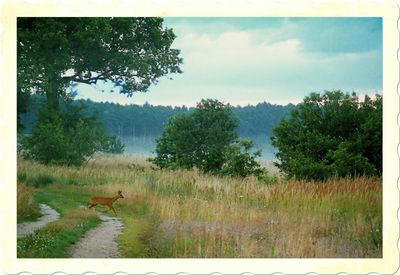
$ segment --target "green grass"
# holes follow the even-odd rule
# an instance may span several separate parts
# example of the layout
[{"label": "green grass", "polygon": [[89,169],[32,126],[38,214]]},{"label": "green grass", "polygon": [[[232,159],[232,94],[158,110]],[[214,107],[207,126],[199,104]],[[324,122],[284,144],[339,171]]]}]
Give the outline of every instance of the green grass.
[{"label": "green grass", "polygon": [[60,219],[47,225],[33,234],[17,240],[17,254],[18,258],[62,258],[69,257],[67,250],[70,246],[78,241],[84,234],[88,230],[99,225],[101,221],[94,212],[86,209],[80,209],[79,207],[87,203],[89,195],[85,194],[73,187],[67,186],[52,185],[48,187],[39,189],[35,195],[35,200],[49,205],[60,213]]},{"label": "green grass", "polygon": [[36,192],[35,196],[35,200],[49,205],[53,208],[60,213],[61,217],[67,212],[71,210],[79,208],[83,206],[87,206],[87,204],[90,198],[90,194],[84,192],[84,190],[80,190],[74,186],[62,185],[55,185],[48,188],[43,188]]},{"label": "green grass", "polygon": [[17,218],[17,223],[29,222],[33,222],[38,220],[42,215],[40,211],[40,209],[37,205],[37,207],[35,207],[33,211],[30,213],[26,215],[18,215]]},{"label": "green grass", "polygon": [[33,208],[31,212],[24,215],[17,215],[17,223],[29,222],[33,222],[38,220],[42,215],[39,207],[37,203],[36,202],[32,208]]},{"label": "green grass", "polygon": [[[67,250],[70,246],[78,241],[86,231],[98,225],[101,221],[96,217],[90,216],[90,218],[70,217],[71,212],[78,210],[88,212],[95,214],[94,210],[88,210],[80,209],[82,205],[86,206],[90,196],[90,189],[74,185],[62,184],[54,184],[50,186],[41,188],[35,193],[35,201],[47,204],[59,212],[61,216],[60,220],[49,225],[45,228],[28,237],[18,240],[18,247],[17,252],[19,258],[62,258],[69,257]],[[124,227],[123,233],[119,235],[118,240],[122,256],[131,258],[140,257],[160,257],[161,252],[152,244],[149,212],[148,211],[148,205],[143,199],[134,204],[116,204],[116,208],[118,213],[118,217],[122,219]],[[97,211],[104,211],[108,208],[101,206],[96,206]],[[109,215],[114,215],[110,211]]]},{"label": "green grass", "polygon": [[124,231],[119,235],[118,240],[120,250],[123,257],[132,258],[155,258],[166,257],[171,254],[166,250],[167,243],[161,244],[160,239],[160,232],[156,232],[157,225],[155,225],[157,219],[153,214],[149,212],[149,208],[148,204],[145,200],[141,199],[132,204],[126,204],[128,203],[121,204],[118,210],[119,216],[122,220],[124,224]]},{"label": "green grass", "polygon": [[37,173],[39,174],[34,174],[34,175],[28,178],[27,177],[26,184],[29,186],[35,187],[36,188],[48,186],[56,181],[56,178],[53,176],[49,174],[45,173]]},{"label": "green grass", "polygon": [[77,242],[84,234],[89,229],[97,226],[100,222],[99,218],[93,217],[91,218],[80,219],[80,223],[71,227],[67,225],[63,228],[56,229],[46,228],[39,230],[34,234],[17,240],[17,258],[64,258],[69,257],[67,250],[70,246]]},{"label": "green grass", "polygon": [[129,258],[139,258],[144,256],[143,253],[146,248],[145,244],[141,238],[140,238],[148,228],[148,222],[146,218],[139,218],[133,217],[129,215],[123,214],[121,218],[124,224],[125,228],[122,234],[119,235],[118,239],[119,247],[121,251],[121,256]]}]

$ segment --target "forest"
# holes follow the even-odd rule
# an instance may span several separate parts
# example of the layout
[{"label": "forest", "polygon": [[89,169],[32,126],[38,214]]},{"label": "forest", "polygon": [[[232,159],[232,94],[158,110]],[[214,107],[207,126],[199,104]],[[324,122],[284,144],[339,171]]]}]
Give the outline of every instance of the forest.
[{"label": "forest", "polygon": [[[87,106],[83,112],[86,116],[95,114],[103,124],[108,134],[123,137],[153,137],[158,136],[162,133],[163,127],[168,118],[179,113],[187,113],[193,111],[193,108],[182,106],[156,106],[147,103],[143,105],[123,105],[115,103],[105,102],[94,102],[89,99],[85,100],[74,100],[74,104]],[[272,128],[279,120],[288,116],[291,109],[296,105],[290,104],[284,106],[271,104],[272,103],[263,102],[254,106],[250,105],[244,106],[236,106],[232,108],[233,112],[239,119],[239,125],[237,129],[238,135],[242,137],[256,137],[261,135],[265,137],[265,142],[269,142],[268,138],[272,132]],[[33,95],[30,100],[30,107],[27,113],[21,115],[21,119],[24,126],[23,134],[28,134],[32,132],[32,128],[37,120],[37,111],[46,104],[46,100],[44,96],[38,95]]]},{"label": "forest", "polygon": [[[125,146],[124,153],[141,156],[148,156],[153,155],[156,147],[155,138],[161,135],[165,124],[169,118],[177,114],[191,113],[195,107],[152,105],[148,103],[141,105],[134,104],[128,105],[122,105],[117,103],[103,102],[95,102],[88,99],[79,99],[77,100],[72,100],[72,104],[83,108],[82,113],[86,116],[94,115],[103,125],[108,135],[118,137]],[[280,119],[285,118],[290,114],[290,110],[296,107],[292,104],[283,105],[277,105],[265,102],[261,102],[256,105],[238,106],[232,107],[233,114],[240,120],[236,131],[240,138],[249,138],[255,142],[256,149],[262,149],[261,160],[274,160],[276,151],[274,147],[270,144],[270,138],[273,126],[277,124]],[[21,135],[30,135],[37,120],[38,111],[46,105],[46,99],[43,95],[35,94],[30,97],[29,102],[30,106],[26,113],[21,114],[21,121],[23,128]]]}]

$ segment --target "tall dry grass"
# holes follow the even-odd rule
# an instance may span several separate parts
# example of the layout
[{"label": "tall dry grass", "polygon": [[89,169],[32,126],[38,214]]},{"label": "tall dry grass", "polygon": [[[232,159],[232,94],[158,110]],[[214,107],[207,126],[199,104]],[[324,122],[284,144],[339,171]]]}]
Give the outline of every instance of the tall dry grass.
[{"label": "tall dry grass", "polygon": [[[142,241],[147,252],[144,256],[167,257],[382,257],[382,180],[362,177],[354,179],[341,179],[324,182],[286,181],[279,178],[277,184],[268,186],[262,184],[255,178],[238,179],[205,175],[195,171],[169,171],[157,170],[143,159],[107,156],[91,162],[85,167],[80,169],[65,167],[44,167],[31,162],[23,161],[19,163],[18,169],[27,173],[45,170],[60,180],[58,184],[74,183],[74,186],[89,194],[113,196],[120,189],[126,198],[118,201],[117,212],[121,213],[126,225],[125,233],[122,237],[124,248]],[[135,224],[144,219],[146,226],[137,228]],[[132,255],[127,248],[125,256],[137,256],[139,251]]]},{"label": "tall dry grass", "polygon": [[235,180],[218,183],[213,179],[195,184],[192,188],[193,192],[182,196],[163,196],[155,195],[148,198],[151,208],[160,215],[160,227],[168,239],[173,239],[173,250],[176,257],[380,257],[382,236],[381,183],[370,179],[360,178],[355,180],[341,180],[324,183],[291,182],[270,187],[263,187],[252,181],[239,182]]},{"label": "tall dry grass", "polygon": [[18,182],[17,187],[17,214],[18,216],[23,217],[36,216],[38,211],[38,206],[34,201],[34,197],[33,199],[35,189],[32,187],[25,186],[24,184]]}]

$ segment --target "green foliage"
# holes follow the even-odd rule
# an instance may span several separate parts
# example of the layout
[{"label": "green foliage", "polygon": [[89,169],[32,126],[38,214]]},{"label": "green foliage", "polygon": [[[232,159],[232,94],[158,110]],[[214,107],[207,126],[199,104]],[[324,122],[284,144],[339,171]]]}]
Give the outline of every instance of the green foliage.
[{"label": "green foliage", "polygon": [[[134,104],[130,105],[123,105],[107,102],[94,102],[88,99],[86,100],[81,99],[73,101],[75,105],[83,104],[88,107],[83,111],[85,115],[97,114],[98,119],[102,121],[108,135],[116,135],[125,137],[140,136],[152,137],[161,135],[164,127],[170,117],[182,113],[187,114],[192,112],[195,108],[188,108],[184,106],[157,106],[149,104],[139,105]],[[284,118],[288,116],[293,105],[280,106],[267,103],[261,103],[254,106],[246,106],[242,107],[238,106],[232,107],[233,114],[238,117],[239,123],[237,130],[238,135],[242,137],[249,137],[262,136],[265,143],[265,136],[269,136],[272,130],[272,126],[278,123],[280,119]],[[28,134],[32,132],[32,128],[37,116],[37,110],[44,105],[46,99],[43,95],[31,95],[31,101],[28,112],[21,116],[25,129],[23,133]]]},{"label": "green foliage", "polygon": [[27,113],[29,104],[30,102],[30,95],[28,92],[24,91],[26,92],[21,91],[23,90],[17,89],[17,132],[19,133],[24,130],[24,126],[22,122],[21,117],[23,114]]},{"label": "green foliage", "polygon": [[261,150],[251,153],[250,149],[251,150],[254,145],[253,141],[249,140],[241,140],[236,143],[229,146],[224,153],[224,157],[225,161],[223,166],[220,172],[223,175],[228,175],[240,177],[245,177],[249,175],[254,175],[260,178],[266,175],[267,171],[265,169],[261,168],[259,163],[255,159],[261,156]]},{"label": "green foliage", "polygon": [[78,166],[82,164],[96,152],[111,151],[120,152],[123,148],[120,142],[115,138],[106,136],[104,129],[94,116],[88,117],[82,115],[83,106],[72,105],[67,103],[65,106],[65,111],[42,109],[39,113],[39,117],[32,134],[25,137],[22,141],[23,152],[26,157],[45,164],[64,165],[74,165]]},{"label": "green foliage", "polygon": [[233,112],[239,119],[239,125],[237,129],[237,133],[242,137],[259,136],[259,135],[266,136],[271,136],[273,126],[277,124],[279,120],[286,117],[290,114],[290,110],[295,106],[289,103],[289,104],[284,106],[271,104],[266,102],[263,102],[253,106],[249,105],[241,107],[242,106],[236,106],[233,108]]},{"label": "green foliage", "polygon": [[363,174],[372,175],[376,174],[377,170],[375,166],[369,162],[368,158],[364,156],[360,153],[352,152],[351,148],[353,145],[348,142],[342,142],[335,151],[328,151],[328,156],[332,161],[332,165],[331,163],[333,174],[334,172],[336,176],[343,177],[347,175],[354,175],[354,172],[357,171],[363,172]]},{"label": "green foliage", "polygon": [[194,128],[194,121],[190,114],[178,114],[178,115],[171,117],[165,125],[162,135],[156,139],[157,146],[156,147],[156,157],[150,161],[162,168],[176,169],[181,168],[189,169],[195,166],[195,141],[196,137],[193,132]]},{"label": "green foliage", "polygon": [[229,105],[226,105],[216,100],[208,99],[200,102],[192,113],[173,116],[167,123],[161,136],[156,140],[157,144],[156,151],[157,156],[150,161],[162,168],[175,169],[181,168],[185,169],[198,168],[201,172],[244,177],[251,174],[259,176],[264,172],[254,158],[261,156],[260,150],[252,154],[249,152],[253,146],[253,142],[246,140],[237,142],[237,136],[235,130],[238,124],[238,120],[233,114]]},{"label": "green foliage", "polygon": [[224,162],[224,151],[236,138],[235,129],[237,125],[237,119],[233,116],[229,105],[226,105],[216,100],[206,99],[197,104],[197,108],[191,114],[182,114],[172,117],[167,123],[164,129],[162,136],[156,140],[157,145],[156,150],[157,156],[151,161],[162,168],[168,168],[172,169],[181,168],[189,169],[195,167],[204,172],[216,172],[220,170]]},{"label": "green foliage", "polygon": [[39,118],[33,133],[30,135],[25,137],[22,141],[23,152],[26,157],[36,160],[39,162],[47,164],[64,164],[63,158],[67,155],[70,144],[67,143],[67,137],[63,131],[64,129],[62,116],[54,111],[50,112],[41,111],[39,115]]},{"label": "green foliage", "polygon": [[288,119],[284,119],[273,129],[272,144],[279,150],[276,155],[279,161],[277,165],[287,176],[308,179],[326,179],[333,176],[378,175],[382,173],[382,97],[378,95],[374,101],[366,95],[364,102],[359,102],[356,94],[349,95],[339,91],[327,91],[323,94],[313,93],[305,98],[303,103],[291,111],[291,115]]},{"label": "green foliage", "polygon": [[105,145],[103,149],[102,148],[102,152],[106,153],[117,154],[121,154],[124,152],[125,146],[122,142],[121,139],[115,136],[109,136],[105,137]]},{"label": "green foliage", "polygon": [[191,115],[194,127],[191,130],[194,139],[193,139],[195,166],[204,172],[216,173],[220,171],[224,162],[224,152],[237,138],[236,129],[239,122],[236,116],[234,116],[230,105],[221,103],[217,100],[208,99],[204,100],[197,104],[196,108]]},{"label": "green foliage", "polygon": [[151,84],[156,84],[159,78],[170,73],[182,73],[179,67],[183,60],[179,56],[179,50],[171,49],[175,36],[172,30],[162,26],[163,18],[36,18],[22,17],[17,19],[17,68],[18,104],[18,131],[23,129],[19,116],[27,111],[30,93],[44,94],[46,98],[47,108],[38,114],[38,120],[31,135],[22,139],[22,149],[27,156],[44,164],[71,165],[80,165],[96,152],[102,151],[120,154],[124,149],[121,141],[113,137],[106,137],[104,129],[96,120],[94,116],[83,116],[80,108],[67,103],[67,110],[62,110],[62,104],[68,99],[66,88],[77,83],[94,84],[98,81],[112,81],[121,91],[129,96],[138,91],[146,92]]},{"label": "green foliage", "polygon": [[[111,80],[118,86],[123,88],[122,92],[130,95],[137,91],[146,92],[151,84],[156,83],[159,78],[170,73],[181,73],[179,66],[183,62],[179,55],[179,50],[170,48],[176,36],[172,30],[162,26],[163,18],[146,17],[78,18],[60,18],[20,17],[17,21],[17,51],[18,73],[17,85],[22,92],[36,92],[46,94],[48,107],[57,109],[60,97],[65,96],[65,89],[73,83],[83,83],[90,84],[95,83],[99,80]],[[70,74],[66,74],[67,71],[74,71]]]}]

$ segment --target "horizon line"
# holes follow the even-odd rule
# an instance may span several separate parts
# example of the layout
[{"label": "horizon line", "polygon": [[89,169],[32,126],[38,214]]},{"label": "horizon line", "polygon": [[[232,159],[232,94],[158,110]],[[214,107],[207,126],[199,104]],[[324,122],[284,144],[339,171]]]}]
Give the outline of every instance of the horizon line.
[{"label": "horizon line", "polygon": [[[99,100],[101,101],[94,100],[89,97],[78,97],[80,96],[72,98],[72,100],[76,101],[80,100],[84,100],[94,102],[92,103],[114,104],[122,106],[142,106],[148,105],[156,107],[159,106],[176,108],[177,107],[184,108],[182,107],[191,108],[195,108],[199,102],[186,104],[181,102],[181,103],[172,104],[170,103],[164,103],[150,102],[147,100],[141,103],[137,102],[138,103],[123,102],[104,100]],[[284,107],[290,105],[296,106],[304,101],[304,98],[297,102],[295,100],[292,102],[273,102],[265,100],[261,101],[255,102],[240,103],[232,104],[223,100],[220,100],[216,98],[209,98],[211,99],[215,99],[220,101],[225,104],[229,104],[232,107],[247,107],[256,106],[260,104],[269,104],[275,106],[282,106]],[[383,96],[383,92],[375,92],[373,95],[365,93],[366,94],[355,94],[362,103],[367,95],[368,96],[373,99],[378,95]],[[344,95],[350,95],[353,93],[348,92]]]}]

